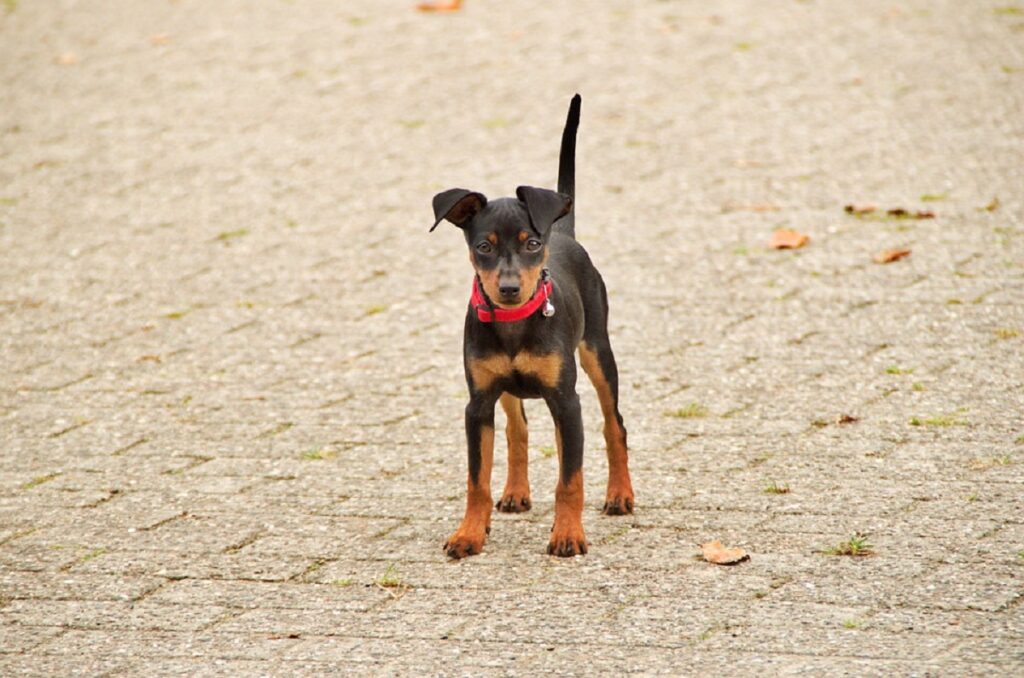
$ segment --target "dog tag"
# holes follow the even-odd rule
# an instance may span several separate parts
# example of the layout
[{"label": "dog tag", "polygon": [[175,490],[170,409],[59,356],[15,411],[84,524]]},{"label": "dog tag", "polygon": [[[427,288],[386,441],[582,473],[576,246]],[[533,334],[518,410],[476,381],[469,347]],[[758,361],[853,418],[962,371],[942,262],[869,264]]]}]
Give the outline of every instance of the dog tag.
[{"label": "dog tag", "polygon": [[555,312],[555,308],[549,300],[545,300],[545,304],[542,313],[544,317],[549,317],[553,316]]}]

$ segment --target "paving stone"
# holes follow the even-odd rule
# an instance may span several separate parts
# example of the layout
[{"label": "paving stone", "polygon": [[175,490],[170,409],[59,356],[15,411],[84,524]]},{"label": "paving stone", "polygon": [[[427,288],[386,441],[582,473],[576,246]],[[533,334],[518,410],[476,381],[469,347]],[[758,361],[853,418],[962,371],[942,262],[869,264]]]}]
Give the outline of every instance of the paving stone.
[{"label": "paving stone", "polygon": [[[682,675],[1012,675],[1024,670],[1021,575],[1024,569],[1024,174],[1020,160],[1024,65],[1013,48],[1024,23],[1012,7],[941,0],[757,3],[479,3],[440,16],[363,0],[290,3],[7,3],[0,13],[0,675]],[[466,465],[460,342],[471,274],[459,232],[447,225],[430,234],[430,197],[448,186],[468,186],[496,198],[523,184],[554,186],[565,103],[576,90],[584,97],[576,186],[579,237],[606,279],[638,510],[631,518],[600,515],[607,469],[598,400],[586,383],[579,386],[584,419],[586,556],[565,561],[546,556],[557,475],[554,426],[542,402],[529,402],[532,511],[494,517],[483,555],[453,564],[440,547],[463,513]],[[723,568],[699,560],[699,544],[714,539],[747,549],[750,561]],[[811,235],[805,248],[775,252],[766,243],[779,226]],[[858,558],[823,553],[855,534],[865,534],[874,554]],[[492,487],[500,491],[507,466],[500,412]],[[898,246],[911,256],[883,266],[872,255]],[[893,218],[890,208],[934,211],[934,219]],[[849,203],[876,203],[874,214],[848,215]]]},{"label": "paving stone", "polygon": [[217,660],[231,659],[240,660],[267,660],[279,655],[297,642],[293,638],[271,636],[253,637],[236,634],[225,634],[198,632],[134,631],[112,633],[108,630],[85,630],[71,629],[37,649],[41,655],[57,655],[69,658],[91,653],[107,656],[130,659],[145,657],[211,658]]}]

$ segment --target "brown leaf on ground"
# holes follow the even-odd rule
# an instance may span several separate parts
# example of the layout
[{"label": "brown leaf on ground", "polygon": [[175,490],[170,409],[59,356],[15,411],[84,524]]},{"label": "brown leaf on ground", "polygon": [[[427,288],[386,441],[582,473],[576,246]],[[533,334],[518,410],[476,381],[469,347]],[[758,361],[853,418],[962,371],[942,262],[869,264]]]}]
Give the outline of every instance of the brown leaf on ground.
[{"label": "brown leaf on ground", "polygon": [[809,236],[802,234],[790,229],[777,229],[773,234],[769,242],[769,247],[773,249],[794,249],[802,247],[809,241]]},{"label": "brown leaf on ground", "polygon": [[442,2],[428,2],[417,4],[417,10],[423,12],[445,12],[456,11],[460,9],[462,4],[461,0],[450,0]]},{"label": "brown leaf on ground", "polygon": [[930,219],[935,218],[935,213],[929,210],[920,210],[911,212],[903,208],[895,208],[887,210],[887,215],[891,217],[915,219]]},{"label": "brown leaf on ground", "polygon": [[848,204],[844,206],[844,211],[850,214],[861,215],[875,212],[879,208],[874,204],[869,204]]},{"label": "brown leaf on ground", "polygon": [[743,548],[725,548],[720,541],[716,540],[701,545],[702,556],[705,561],[716,564],[725,565],[729,565],[736,564],[750,558]]},{"label": "brown leaf on ground", "polygon": [[846,424],[853,423],[859,421],[859,418],[851,415],[846,414],[842,414],[837,417],[837,423],[841,425]]},{"label": "brown leaf on ground", "polygon": [[55,60],[58,65],[68,66],[77,64],[79,60],[78,56],[72,52],[66,52],[59,55]]},{"label": "brown leaf on ground", "polygon": [[998,197],[994,197],[987,205],[979,209],[982,211],[992,212],[996,210],[1000,207],[1000,202]]},{"label": "brown leaf on ground", "polygon": [[885,264],[893,262],[903,258],[911,254],[911,250],[907,249],[889,249],[877,254],[873,258],[874,263]]}]

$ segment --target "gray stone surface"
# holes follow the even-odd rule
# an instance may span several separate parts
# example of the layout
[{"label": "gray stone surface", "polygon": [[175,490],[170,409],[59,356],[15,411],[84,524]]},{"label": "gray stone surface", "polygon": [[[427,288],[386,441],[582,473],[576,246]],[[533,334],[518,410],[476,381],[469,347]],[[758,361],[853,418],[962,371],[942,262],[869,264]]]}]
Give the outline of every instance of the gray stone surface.
[{"label": "gray stone surface", "polygon": [[[1024,671],[1024,4],[983,0],[531,2],[469,0],[458,14],[422,15],[408,2],[6,1],[0,4],[0,668],[2,675],[682,675],[1008,675]],[[471,278],[460,234],[449,226],[427,235],[433,193],[457,185],[506,196],[520,183],[553,185],[564,108],[575,90],[585,97],[578,155],[578,233],[607,280],[639,510],[627,519],[600,516],[605,470],[596,397],[584,387],[588,556],[563,562],[543,555],[553,511],[553,429],[541,405],[530,403],[533,512],[496,518],[483,556],[451,564],[439,547],[461,517],[465,469],[460,331]],[[714,538],[748,549],[752,559],[729,569],[698,561],[698,544]],[[847,216],[845,203],[934,210],[934,220]],[[812,236],[801,251],[769,251],[766,240],[781,225]],[[875,555],[856,558],[823,554],[855,533],[866,533]],[[894,246],[913,250],[907,259],[879,266],[871,256]],[[704,417],[671,416],[696,402]]]}]

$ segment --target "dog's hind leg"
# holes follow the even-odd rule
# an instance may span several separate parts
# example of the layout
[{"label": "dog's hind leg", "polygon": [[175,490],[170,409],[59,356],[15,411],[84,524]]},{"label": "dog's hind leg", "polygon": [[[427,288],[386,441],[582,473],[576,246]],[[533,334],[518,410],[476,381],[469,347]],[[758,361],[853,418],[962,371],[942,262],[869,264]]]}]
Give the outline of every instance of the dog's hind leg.
[{"label": "dog's hind leg", "polygon": [[627,435],[618,406],[618,377],[617,368],[607,331],[607,315],[608,309],[606,291],[603,282],[599,278],[597,288],[600,294],[599,303],[588,304],[587,330],[579,347],[580,363],[596,390],[602,411],[604,422],[603,431],[606,443],[609,475],[603,513],[610,515],[633,514],[635,499],[628,467]]},{"label": "dog's hind leg", "polygon": [[610,345],[606,340],[602,343],[591,344],[585,341],[580,344],[579,349],[581,365],[596,389],[604,420],[603,431],[606,443],[609,475],[605,503],[602,511],[609,515],[632,514],[635,502],[628,465],[627,435],[618,406],[617,369]]},{"label": "dog's hind leg", "polygon": [[499,400],[506,415],[507,422],[505,431],[508,445],[508,471],[506,484],[502,495],[495,507],[501,512],[514,513],[529,511],[531,507],[530,491],[528,473],[528,427],[522,400],[508,393],[503,393]]}]

